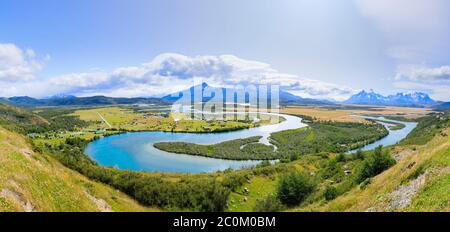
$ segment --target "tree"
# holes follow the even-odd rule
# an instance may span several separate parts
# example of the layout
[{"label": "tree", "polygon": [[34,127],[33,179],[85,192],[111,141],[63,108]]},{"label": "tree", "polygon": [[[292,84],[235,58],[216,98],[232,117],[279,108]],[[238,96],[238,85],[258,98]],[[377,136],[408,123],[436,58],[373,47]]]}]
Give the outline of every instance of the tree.
[{"label": "tree", "polygon": [[327,186],[324,192],[324,198],[328,201],[335,199],[339,194],[338,193],[338,189],[337,191],[336,187],[332,186]]},{"label": "tree", "polygon": [[277,190],[277,194],[278,198],[282,203],[290,206],[297,205],[303,201],[310,193],[312,193],[315,188],[315,183],[311,180],[309,176],[303,174],[298,172],[292,172],[281,177],[278,184]]},{"label": "tree", "polygon": [[363,160],[364,158],[364,154],[359,148],[355,154],[354,155],[355,160],[356,159]]},{"label": "tree", "polygon": [[359,183],[363,182],[366,179],[374,176],[377,175],[385,170],[395,164],[395,161],[386,150],[383,150],[382,146],[378,146],[374,151],[374,152],[368,155],[364,160],[357,173],[356,178],[356,182]]}]

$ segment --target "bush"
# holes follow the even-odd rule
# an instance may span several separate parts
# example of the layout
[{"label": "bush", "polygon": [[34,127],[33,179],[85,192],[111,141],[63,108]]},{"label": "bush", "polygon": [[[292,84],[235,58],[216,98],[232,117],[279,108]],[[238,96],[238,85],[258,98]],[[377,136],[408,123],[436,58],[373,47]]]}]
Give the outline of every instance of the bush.
[{"label": "bush", "polygon": [[254,209],[255,212],[275,212],[279,211],[283,208],[281,203],[277,198],[277,197],[273,195],[270,195],[265,198],[257,201],[255,206]]},{"label": "bush", "polygon": [[282,203],[290,206],[297,205],[303,201],[308,195],[312,193],[315,188],[315,184],[310,178],[310,177],[298,172],[292,172],[281,177],[278,184],[277,190],[277,194],[278,198]]},{"label": "bush", "polygon": [[298,159],[298,155],[294,153],[290,155],[290,161],[294,161]]},{"label": "bush", "polygon": [[345,162],[346,160],[346,158],[344,154],[341,153],[337,155],[335,159],[336,159],[337,162]]},{"label": "bush", "polygon": [[332,177],[338,174],[339,174],[340,170],[340,165],[339,167],[338,163],[336,159],[330,159],[327,164],[321,171],[322,177],[325,179],[331,178]]},{"label": "bush", "polygon": [[261,168],[270,166],[271,165],[270,161],[266,160],[261,161],[259,164],[256,165],[257,168]]},{"label": "bush", "polygon": [[369,154],[364,160],[357,173],[356,178],[356,183],[360,183],[367,179],[377,175],[390,167],[395,164],[395,161],[386,150],[383,150],[382,146],[380,146],[375,149],[373,153]]},{"label": "bush", "polygon": [[355,158],[353,159],[359,160],[363,160],[364,158],[364,154],[361,150],[357,150],[357,152],[355,153],[353,157]]},{"label": "bush", "polygon": [[335,199],[339,194],[338,195],[338,191],[336,187],[332,186],[327,186],[324,192],[324,198],[328,201]]}]

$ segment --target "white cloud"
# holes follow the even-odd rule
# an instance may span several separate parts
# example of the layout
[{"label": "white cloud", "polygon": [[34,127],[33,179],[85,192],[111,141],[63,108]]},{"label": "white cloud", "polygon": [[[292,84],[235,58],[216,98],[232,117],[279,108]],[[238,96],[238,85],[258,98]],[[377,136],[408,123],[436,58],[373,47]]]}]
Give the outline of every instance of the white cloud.
[{"label": "white cloud", "polygon": [[[174,92],[192,86],[194,78],[200,78],[212,86],[230,86],[240,84],[277,84],[291,92],[306,97],[344,99],[354,92],[349,88],[280,72],[276,70],[266,63],[242,59],[232,55],[212,56],[201,56],[191,57],[178,54],[161,54],[149,62],[140,65],[117,68],[111,72],[99,71],[83,73],[75,73],[58,76],[41,81],[40,89],[46,89],[34,92],[40,97],[52,95],[62,93],[81,96],[100,95],[128,97],[147,96],[159,96]],[[0,91],[0,95],[16,95],[21,92],[31,95],[33,91],[24,91],[31,83],[27,82],[9,88],[9,91]]]},{"label": "white cloud", "polygon": [[34,51],[30,49],[24,51],[13,44],[9,43],[5,44],[0,44],[0,81],[6,82],[27,81],[34,79],[36,72],[42,69],[45,62],[48,58],[47,57],[43,60],[35,59],[36,55]]},{"label": "white cloud", "polygon": [[448,101],[450,98],[450,66],[431,67],[424,65],[398,65],[394,85],[397,88],[409,91],[420,91],[429,93],[433,98],[445,101]]},{"label": "white cloud", "polygon": [[397,73],[395,79],[398,80],[407,79],[412,81],[429,82],[427,83],[436,82],[445,82],[450,83],[450,66],[430,67],[423,65],[400,65],[397,69]]}]

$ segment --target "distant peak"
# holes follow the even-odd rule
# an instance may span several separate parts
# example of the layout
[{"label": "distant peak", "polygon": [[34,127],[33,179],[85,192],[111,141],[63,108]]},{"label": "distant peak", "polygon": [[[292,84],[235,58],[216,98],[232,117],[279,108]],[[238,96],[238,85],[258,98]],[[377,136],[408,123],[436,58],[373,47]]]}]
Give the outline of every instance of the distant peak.
[{"label": "distant peak", "polygon": [[392,95],[386,96],[377,93],[371,88],[367,93],[364,89],[359,93],[352,96],[345,102],[348,103],[358,104],[381,105],[387,105],[410,106],[416,106],[431,105],[436,103],[436,101],[430,98],[428,94],[420,92],[406,93],[400,92]]},{"label": "distant peak", "polygon": [[51,99],[65,99],[72,98],[76,98],[76,96],[67,94],[58,94],[54,95],[48,98]]}]

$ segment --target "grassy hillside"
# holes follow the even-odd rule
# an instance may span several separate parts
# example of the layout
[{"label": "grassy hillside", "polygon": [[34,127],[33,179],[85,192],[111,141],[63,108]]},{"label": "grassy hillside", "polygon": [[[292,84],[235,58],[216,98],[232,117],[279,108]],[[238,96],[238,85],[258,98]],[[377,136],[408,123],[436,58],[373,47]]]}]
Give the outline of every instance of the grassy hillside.
[{"label": "grassy hillside", "polygon": [[153,209],[143,207],[124,194],[105,185],[91,181],[80,174],[65,167],[51,157],[34,152],[30,148],[26,140],[23,136],[0,127],[0,212],[7,211],[148,211]]},{"label": "grassy hillside", "polygon": [[450,183],[450,136],[449,138],[450,129],[446,128],[432,138],[428,143],[419,146],[415,145],[396,147],[394,156],[398,161],[394,166],[371,179],[367,185],[356,187],[339,197],[329,202],[321,201],[314,204],[296,208],[292,210],[299,211],[450,211],[450,193],[449,189]]},{"label": "grassy hillside", "polygon": [[[405,139],[400,143],[394,146],[366,152],[358,152],[352,155],[335,154],[311,154],[298,157],[298,160],[264,167],[257,167],[251,174],[247,174],[244,181],[230,194],[228,211],[379,211],[450,211],[450,194],[448,190],[450,185],[450,120],[447,115],[437,114],[432,114],[419,120],[419,126]],[[304,194],[303,199],[289,204],[279,197],[280,193],[289,194],[295,199],[298,194]],[[305,183],[301,178],[289,175],[296,172],[303,175],[315,187],[308,190]],[[235,174],[245,175],[246,170],[242,170]],[[289,191],[281,191],[283,186]]]}]

